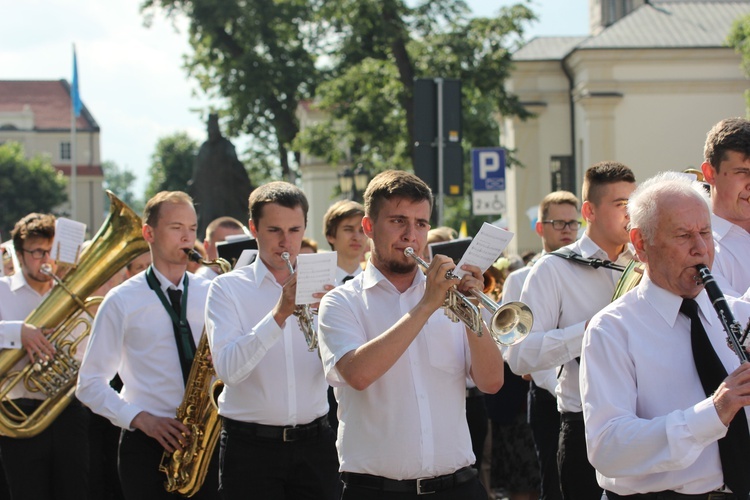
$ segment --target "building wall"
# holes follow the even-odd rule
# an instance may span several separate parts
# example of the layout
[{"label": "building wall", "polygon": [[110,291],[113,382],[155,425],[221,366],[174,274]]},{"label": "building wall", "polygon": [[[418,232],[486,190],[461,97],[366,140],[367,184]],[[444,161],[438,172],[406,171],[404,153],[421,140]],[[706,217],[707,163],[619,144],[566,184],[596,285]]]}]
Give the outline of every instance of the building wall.
[{"label": "building wall", "polygon": [[[702,149],[707,131],[722,118],[745,115],[744,92],[748,84],[740,70],[740,58],[730,49],[577,50],[567,57],[566,62],[574,81],[576,186],[579,197],[584,170],[596,162],[604,160],[620,161],[631,167],[640,181],[664,170],[682,170],[689,167],[699,167],[702,160]],[[538,238],[531,229],[525,211],[538,203],[551,189],[549,155],[569,154],[571,149],[570,110],[567,100],[567,81],[560,61],[517,61],[509,86],[536,116],[524,122],[516,119],[505,119],[502,145],[516,149],[516,156],[525,165],[525,169],[511,169],[508,175],[509,229],[517,234],[509,248],[512,253],[539,246]]]}]

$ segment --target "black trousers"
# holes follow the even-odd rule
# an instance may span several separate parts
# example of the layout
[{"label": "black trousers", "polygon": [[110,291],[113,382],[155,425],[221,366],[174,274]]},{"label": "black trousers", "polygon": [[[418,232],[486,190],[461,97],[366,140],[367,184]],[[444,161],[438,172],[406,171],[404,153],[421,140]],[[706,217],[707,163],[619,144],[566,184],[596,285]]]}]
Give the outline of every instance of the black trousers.
[{"label": "black trousers", "polygon": [[120,428],[112,424],[108,419],[88,410],[89,414],[89,434],[90,468],[89,481],[90,485],[89,496],[92,500],[123,500],[117,468],[117,460],[120,432]]},{"label": "black trousers", "polygon": [[242,430],[241,425],[228,425],[226,419],[220,439],[220,492],[224,500],[254,499],[263,500],[334,500],[339,480],[338,461],[335,445],[335,435],[328,424],[314,437],[288,442],[258,437]]},{"label": "black trousers", "polygon": [[560,415],[557,409],[556,398],[546,390],[537,386],[532,381],[529,396],[529,424],[532,431],[537,458],[539,463],[541,482],[540,500],[561,500],[562,497],[558,472],[557,457],[560,428]]},{"label": "black trousers", "polygon": [[571,419],[569,414],[562,414],[558,455],[558,471],[561,482],[562,497],[566,500],[600,500],[603,491],[596,481],[595,469],[590,464],[587,457],[583,417]]},{"label": "black trousers", "polygon": [[476,469],[481,471],[481,467],[483,458],[484,444],[488,429],[488,419],[486,407],[484,401],[484,395],[480,393],[476,393],[466,398],[466,416],[472,444],[472,449],[475,455],[476,459],[474,466]]},{"label": "black trousers", "polygon": [[[88,498],[89,453],[88,436],[88,412],[77,400],[73,400],[49,427],[33,438],[18,439],[7,437],[0,437],[0,451],[12,498],[16,500],[79,500]],[[25,411],[30,412],[39,405],[38,401],[22,399],[14,401]]]},{"label": "black trousers", "polygon": [[390,492],[362,487],[345,485],[341,500],[420,500],[426,498],[433,500],[488,500],[487,492],[476,476],[474,479],[449,490],[439,491],[425,495],[418,495],[415,493]]},{"label": "black trousers", "polygon": [[[171,500],[185,497],[175,493],[168,493],[163,486],[167,478],[164,473],[158,470],[164,450],[160,443],[139,430],[132,431],[122,430],[120,438],[118,458],[118,467],[120,480],[124,497],[128,500]],[[219,498],[218,489],[218,445],[210,463],[205,481],[200,491],[195,494],[191,499],[210,500],[215,500]]]}]

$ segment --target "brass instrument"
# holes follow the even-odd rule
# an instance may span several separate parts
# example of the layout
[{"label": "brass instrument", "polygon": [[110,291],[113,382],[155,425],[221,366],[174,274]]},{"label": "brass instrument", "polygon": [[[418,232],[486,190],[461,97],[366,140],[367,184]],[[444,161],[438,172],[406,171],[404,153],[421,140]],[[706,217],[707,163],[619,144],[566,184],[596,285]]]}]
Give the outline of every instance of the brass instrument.
[{"label": "brass instrument", "polygon": [[[299,326],[304,335],[309,351],[314,351],[318,344],[317,333],[314,324],[313,311],[309,304],[302,305],[297,305],[295,308],[294,314],[298,319]],[[296,273],[290,261],[290,255],[288,252],[284,252],[280,255],[285,261],[291,274]]]},{"label": "brass instrument", "polygon": [[[26,323],[45,329],[55,329],[47,338],[57,350],[51,360],[28,362],[20,368],[15,366],[26,357],[25,349],[4,349],[0,355],[0,434],[15,438],[29,438],[37,435],[49,426],[66,407],[74,397],[80,362],[74,357],[80,342],[91,333],[91,321],[81,315],[82,311],[93,317],[88,308],[101,302],[101,297],[89,298],[92,293],[135,257],[148,250],[148,246],[141,234],[141,219],[111,192],[107,191],[111,203],[109,215],[97,233],[89,247],[82,253],[79,265],[62,280],[57,278],[58,285],[53,288],[47,298],[25,319]],[[35,411],[26,413],[7,396],[17,384],[22,384],[25,389],[46,397]]]},{"label": "brass instrument", "polygon": [[[174,417],[190,429],[190,435],[182,437],[186,443],[182,450],[176,450],[172,453],[164,452],[159,468],[167,477],[164,487],[169,492],[176,492],[189,498],[199,491],[205,479],[221,431],[217,399],[223,388],[222,380],[215,380],[216,373],[211,360],[207,334],[204,327],[193,361],[186,385],[183,399]],[[218,265],[222,274],[231,271],[231,265],[227,260],[219,258],[212,261],[204,260],[199,252],[192,249],[184,249],[189,259],[207,266]]]},{"label": "brass instrument", "polygon": [[611,301],[615,300],[634,288],[639,284],[642,278],[644,270],[644,265],[640,262],[636,260],[632,260],[626,267],[615,288]]},{"label": "brass instrument", "polygon": [[[527,305],[521,302],[511,302],[500,306],[489,297],[477,289],[470,289],[471,295],[493,314],[488,328],[493,339],[497,344],[509,346],[518,343],[528,335],[533,323],[533,314]],[[446,311],[446,315],[453,321],[461,320],[478,336],[482,336],[482,319],[478,307],[472,303],[470,299],[460,292],[455,285],[448,290],[443,307]],[[405,255],[414,259],[421,266],[426,268],[429,264],[419,257],[410,246],[403,251]],[[459,278],[449,270],[445,278],[450,279]]]}]

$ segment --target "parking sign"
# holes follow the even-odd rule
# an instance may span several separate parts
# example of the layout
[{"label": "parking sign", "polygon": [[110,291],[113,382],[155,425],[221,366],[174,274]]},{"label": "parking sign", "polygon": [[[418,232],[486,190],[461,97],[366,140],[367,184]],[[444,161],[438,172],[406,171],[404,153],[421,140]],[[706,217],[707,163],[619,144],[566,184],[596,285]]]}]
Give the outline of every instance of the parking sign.
[{"label": "parking sign", "polygon": [[505,213],[506,202],[505,179],[505,150],[501,148],[474,148],[472,152],[472,171],[473,175],[472,206],[474,215],[500,215]]}]

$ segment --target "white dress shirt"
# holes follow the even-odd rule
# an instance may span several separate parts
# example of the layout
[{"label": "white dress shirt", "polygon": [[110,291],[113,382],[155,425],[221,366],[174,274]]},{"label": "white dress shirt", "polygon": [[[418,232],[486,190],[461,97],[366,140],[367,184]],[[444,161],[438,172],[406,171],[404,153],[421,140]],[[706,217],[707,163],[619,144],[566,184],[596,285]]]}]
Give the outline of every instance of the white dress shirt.
[{"label": "white dress shirt", "polygon": [[747,264],[747,257],[750,253],[750,233],[741,227],[726,220],[712,213],[711,217],[713,238],[715,243],[715,256],[711,271],[720,289],[727,296],[740,297],[750,290],[750,268]]},{"label": "white dress shirt", "polygon": [[[622,495],[673,490],[685,494],[699,494],[722,488],[723,480],[717,440],[726,434],[727,428],[720,420],[711,399],[705,396],[693,359],[690,336],[690,320],[679,312],[682,298],[657,286],[645,275],[640,285],[596,315],[585,333],[581,371],[581,384],[588,456],[596,470],[599,486]],[[702,291],[696,298],[704,327],[716,352],[729,374],[739,366],[739,359],[727,345],[726,335],[706,293]],[[750,304],[728,299],[736,317],[742,324],[750,315]]]},{"label": "white dress shirt", "polygon": [[195,275],[209,280],[213,280],[216,277],[220,275],[209,266],[202,266],[196,270]]},{"label": "white dress shirt", "polygon": [[[146,270],[109,291],[100,307],[94,322],[92,335],[80,370],[76,396],[94,412],[107,418],[115,425],[130,430],[133,418],[142,411],[161,417],[174,417],[184,395],[184,382],[171,318],[155,291],[150,288],[146,280]],[[196,346],[200,340],[204,325],[204,308],[210,282],[187,272],[189,281],[187,310],[186,314]],[[153,270],[166,297],[168,288],[183,289],[182,280],[177,288],[155,269]],[[124,385],[119,394],[109,386],[111,380],[118,372]]]},{"label": "white dress shirt", "polygon": [[[526,279],[531,271],[533,266],[529,265],[512,272],[508,275],[503,285],[503,289],[501,305],[520,300],[523,287]],[[537,386],[546,390],[554,397],[557,384],[557,370],[552,368],[535,371],[529,374]],[[507,348],[504,348],[503,351],[506,358]],[[525,374],[516,374],[520,376]]]},{"label": "white dress shirt", "polygon": [[[24,321],[33,310],[40,305],[50,292],[41,295],[27,284],[22,271],[19,270],[11,276],[0,278],[0,349],[22,349],[21,336],[21,331]],[[38,392],[32,392],[25,389],[22,384],[18,384],[7,394],[9,399],[23,398],[40,399],[45,399],[44,393]],[[11,370],[21,369],[29,364],[28,356],[24,356]],[[79,352],[79,360],[81,351],[85,348],[85,343]]]},{"label": "white dress shirt", "polygon": [[365,390],[359,391],[348,385],[336,368],[336,364],[347,353],[363,345],[388,330],[420,301],[424,294],[426,277],[418,270],[411,286],[402,294],[369,262],[363,274],[326,294],[320,305],[320,350],[328,382],[335,388],[340,424],[338,430],[337,448],[342,471],[372,474],[398,480],[429,477],[450,473],[475,462],[465,412],[465,386],[470,367],[470,354],[464,324],[451,322],[440,308],[431,316],[421,331],[391,368]]},{"label": "white dress shirt", "polygon": [[348,276],[356,277],[363,272],[359,265],[352,274],[343,269],[339,267],[336,268],[336,287],[344,283],[344,279]]},{"label": "white dress shirt", "polygon": [[219,414],[238,421],[280,426],[307,424],[328,413],[327,387],[318,353],[309,351],[303,334],[295,316],[288,317],[282,329],[271,314],[282,292],[282,288],[260,258],[254,263],[218,277],[211,283],[206,310],[206,324],[214,365],[218,376],[225,382],[225,388],[219,399]]},{"label": "white dress shirt", "polygon": [[[528,336],[520,343],[507,349],[507,362],[514,373],[521,374],[563,366],[556,389],[559,412],[581,412],[581,406],[579,382],[579,365],[575,358],[580,356],[582,339],[586,322],[611,301],[617,282],[623,273],[602,267],[598,269],[547,253],[534,265],[525,282],[520,300],[529,306],[534,316],[534,324]],[[565,247],[586,258],[608,259],[607,254],[585,233],[579,240]],[[634,257],[627,247],[615,262],[624,266]]]}]

